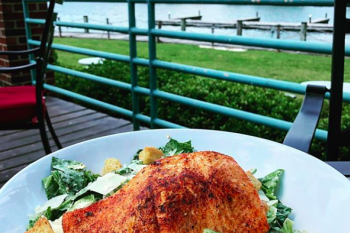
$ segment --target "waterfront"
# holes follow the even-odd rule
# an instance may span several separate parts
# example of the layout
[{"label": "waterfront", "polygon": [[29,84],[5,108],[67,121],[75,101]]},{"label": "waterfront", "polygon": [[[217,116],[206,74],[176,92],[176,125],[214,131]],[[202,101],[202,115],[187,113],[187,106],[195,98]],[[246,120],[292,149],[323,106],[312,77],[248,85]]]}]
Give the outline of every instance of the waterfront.
[{"label": "waterfront", "polygon": [[[312,19],[323,18],[327,15],[330,20],[329,24],[333,24],[333,7],[291,7],[269,6],[255,6],[227,5],[205,5],[183,4],[156,4],[156,20],[168,20],[168,13],[173,18],[198,15],[199,11],[202,16],[202,21],[209,22],[234,22],[238,19],[255,17],[257,12],[262,22],[283,22],[298,23],[309,20],[309,15],[311,15]],[[106,24],[106,18],[108,18],[110,23],[117,26],[128,26],[127,7],[127,3],[82,3],[66,2],[63,6],[56,8],[61,21],[72,22],[83,22],[83,16],[87,14],[90,23],[101,24]],[[137,26],[141,28],[147,28],[147,4],[136,4],[136,11]],[[277,34],[272,31],[252,30],[244,30],[243,35],[248,37],[275,38]],[[332,38],[331,33],[308,33],[307,41],[331,42]],[[281,39],[299,40],[300,37],[298,32],[289,32],[281,30]],[[236,29],[216,29],[214,34],[232,35],[236,34]],[[187,31],[192,32],[211,33],[211,28],[194,28],[188,27]],[[82,32],[85,30],[61,28],[63,32]],[[167,30],[180,30],[180,27],[169,27],[162,27]],[[349,39],[346,43],[350,43]]]}]

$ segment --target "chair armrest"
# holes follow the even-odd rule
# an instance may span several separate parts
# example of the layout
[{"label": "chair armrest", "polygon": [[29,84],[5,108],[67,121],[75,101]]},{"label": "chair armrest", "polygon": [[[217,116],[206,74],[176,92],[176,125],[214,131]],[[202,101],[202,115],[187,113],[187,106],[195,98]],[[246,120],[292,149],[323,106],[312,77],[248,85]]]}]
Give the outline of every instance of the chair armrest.
[{"label": "chair armrest", "polygon": [[345,176],[350,176],[350,162],[348,161],[343,161],[345,162],[339,161],[330,161],[326,162],[326,163],[334,168]]},{"label": "chair armrest", "polygon": [[301,108],[292,126],[288,132],[284,140],[283,144],[287,145],[300,150],[304,152],[308,153],[317,125],[319,119],[323,104],[324,100],[324,96],[328,88],[322,86],[308,85],[306,91],[305,97]]},{"label": "chair armrest", "polygon": [[0,55],[21,55],[34,53],[40,50],[38,49],[40,48],[36,48],[32,49],[17,51],[0,51]]},{"label": "chair armrest", "polygon": [[36,63],[30,63],[32,64],[21,65],[23,66],[9,67],[0,67],[0,73],[8,73],[15,72],[19,71],[32,69],[36,67]]}]

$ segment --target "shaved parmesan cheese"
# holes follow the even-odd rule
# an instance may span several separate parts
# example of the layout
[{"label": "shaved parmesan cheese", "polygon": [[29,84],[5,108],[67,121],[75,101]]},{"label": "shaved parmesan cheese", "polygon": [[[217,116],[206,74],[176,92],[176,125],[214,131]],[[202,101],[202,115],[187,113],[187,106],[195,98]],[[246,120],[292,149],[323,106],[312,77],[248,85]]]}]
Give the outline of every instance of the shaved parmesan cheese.
[{"label": "shaved parmesan cheese", "polygon": [[113,173],[109,173],[101,177],[97,178],[97,180],[89,185],[87,188],[92,191],[99,193],[103,195],[106,195],[111,192],[118,187],[124,182],[128,179],[127,178],[118,174]]},{"label": "shaved parmesan cheese", "polygon": [[64,233],[63,230],[62,224],[62,220],[63,216],[60,217],[60,218],[54,221],[50,221],[51,226],[54,232],[57,233]]},{"label": "shaved parmesan cheese", "polygon": [[262,190],[259,190],[258,192],[260,199],[266,202],[269,202],[270,201]]},{"label": "shaved parmesan cheese", "polygon": [[89,195],[87,196],[86,196],[80,199],[74,203],[74,205],[67,211],[72,211],[78,209],[84,208],[94,203],[95,202],[95,198],[94,195]]},{"label": "shaved parmesan cheese", "polygon": [[137,173],[145,167],[148,165],[140,165],[132,163],[131,164],[127,166],[129,168],[133,170],[135,174]]},{"label": "shaved parmesan cheese", "polygon": [[44,205],[40,207],[40,206],[35,209],[35,214],[38,214],[43,212],[49,207],[51,207],[51,209],[54,209],[58,207],[62,204],[64,200],[68,195],[69,194],[65,194],[58,196],[51,199],[47,201]]}]

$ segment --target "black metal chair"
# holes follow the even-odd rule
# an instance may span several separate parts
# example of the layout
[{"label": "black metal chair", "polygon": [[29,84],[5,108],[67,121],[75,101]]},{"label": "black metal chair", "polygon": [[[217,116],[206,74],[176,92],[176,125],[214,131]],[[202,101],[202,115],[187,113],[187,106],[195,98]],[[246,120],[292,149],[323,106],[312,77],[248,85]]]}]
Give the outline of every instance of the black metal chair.
[{"label": "black metal chair", "polygon": [[0,67],[0,73],[18,72],[26,70],[34,70],[36,79],[35,86],[5,87],[0,88],[0,130],[33,129],[39,129],[42,141],[46,154],[52,153],[45,127],[45,119],[47,124],[48,128],[57,147],[61,149],[62,147],[52,126],[45,103],[43,88],[44,79],[46,78],[46,69],[50,55],[52,42],[54,35],[54,22],[57,17],[57,13],[54,13],[54,8],[56,3],[62,4],[63,0],[50,0],[43,32],[41,43],[39,47],[22,51],[0,51],[0,55],[8,55],[6,56],[33,54],[35,57],[35,63],[30,63],[25,65],[14,67]]}]

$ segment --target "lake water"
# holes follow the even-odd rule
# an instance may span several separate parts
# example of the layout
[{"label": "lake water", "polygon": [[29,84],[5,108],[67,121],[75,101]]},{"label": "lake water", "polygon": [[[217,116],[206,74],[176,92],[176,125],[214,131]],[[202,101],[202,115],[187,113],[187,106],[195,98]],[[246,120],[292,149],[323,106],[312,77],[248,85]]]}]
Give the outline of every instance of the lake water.
[{"label": "lake water", "polygon": [[[199,12],[203,16],[201,21],[218,22],[233,22],[238,19],[255,17],[257,11],[261,22],[292,22],[299,23],[303,21],[308,21],[310,14],[313,19],[327,17],[331,19],[329,24],[333,24],[333,7],[290,7],[268,6],[252,6],[230,5],[215,5],[181,4],[156,4],[156,20],[167,20],[170,12],[171,18],[175,18],[185,16],[196,16]],[[83,16],[87,14],[90,23],[102,24],[106,24],[106,17],[111,24],[117,26],[128,26],[127,3],[79,3],[67,2],[56,8],[61,21],[74,22],[83,22]],[[136,11],[137,26],[141,28],[147,28],[147,4],[136,4]],[[277,35],[270,31],[252,30],[244,30],[242,35],[250,37],[273,38]],[[329,33],[308,33],[307,40],[309,41],[332,42],[332,35]],[[281,32],[281,39],[299,40],[299,32]],[[232,35],[236,35],[236,29],[215,29],[215,34]],[[211,33],[211,29],[201,28],[189,28],[185,29],[189,32]],[[83,30],[62,28],[62,32],[69,31],[83,32]],[[163,29],[180,31],[180,27],[163,27]],[[346,43],[350,43],[348,39]]]}]

